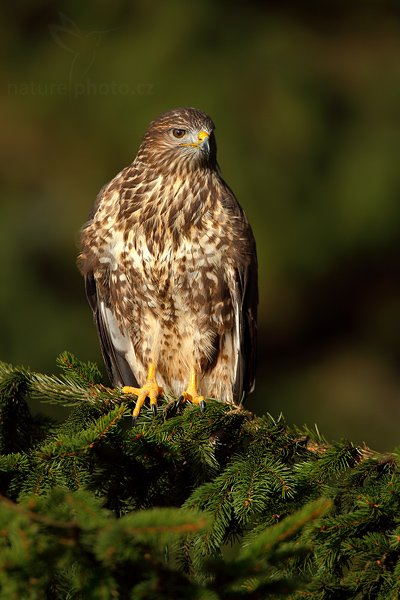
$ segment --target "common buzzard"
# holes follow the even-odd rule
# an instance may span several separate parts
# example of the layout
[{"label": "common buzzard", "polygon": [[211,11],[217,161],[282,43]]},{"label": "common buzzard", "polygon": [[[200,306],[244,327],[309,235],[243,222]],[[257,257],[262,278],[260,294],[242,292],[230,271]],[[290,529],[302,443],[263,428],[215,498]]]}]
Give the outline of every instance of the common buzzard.
[{"label": "common buzzard", "polygon": [[138,395],[133,417],[136,421],[146,397],[155,413],[158,397],[165,390],[204,409],[204,397],[215,397],[225,402],[239,404],[245,394],[253,390],[256,352],[257,268],[255,241],[248,221],[233,193],[222,178],[216,160],[216,146],[213,122],[207,115],[193,108],[178,108],[165,113],[150,124],[133,162],[100,190],[90,220],[82,229],[78,265],[85,278],[87,296],[94,314],[107,371],[114,386],[123,386],[122,392]]}]

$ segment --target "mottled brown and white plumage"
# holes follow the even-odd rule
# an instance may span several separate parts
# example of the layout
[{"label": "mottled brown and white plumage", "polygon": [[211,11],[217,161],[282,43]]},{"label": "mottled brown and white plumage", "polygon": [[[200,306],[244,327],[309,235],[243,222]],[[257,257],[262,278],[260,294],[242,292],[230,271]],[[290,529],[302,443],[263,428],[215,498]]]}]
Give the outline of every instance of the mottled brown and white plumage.
[{"label": "mottled brown and white plumage", "polygon": [[179,397],[187,383],[190,369],[196,369],[201,394],[231,403],[240,403],[244,394],[253,390],[255,363],[257,292],[257,270],[255,242],[247,220],[233,193],[221,177],[217,164],[213,121],[206,115],[191,107],[166,112],[150,124],[135,159],[99,192],[91,218],[82,230],[78,265],[85,278],[88,298],[94,314],[106,367],[114,386],[139,385],[147,378],[149,362],[154,362],[159,385]]}]

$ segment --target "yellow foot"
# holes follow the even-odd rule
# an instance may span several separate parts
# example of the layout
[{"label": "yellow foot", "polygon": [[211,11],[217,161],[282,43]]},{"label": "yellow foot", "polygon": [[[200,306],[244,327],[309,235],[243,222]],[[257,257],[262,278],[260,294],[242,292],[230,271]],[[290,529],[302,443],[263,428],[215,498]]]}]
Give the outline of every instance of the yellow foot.
[{"label": "yellow foot", "polygon": [[155,364],[151,361],[149,365],[147,379],[145,384],[139,388],[128,386],[124,386],[122,389],[122,393],[127,394],[133,394],[137,396],[136,404],[132,414],[133,423],[135,423],[140,413],[140,411],[147,397],[150,399],[150,407],[155,415],[157,412],[157,397],[163,394],[163,389],[157,385]]},{"label": "yellow foot", "polygon": [[204,396],[198,394],[197,389],[197,374],[195,368],[191,366],[189,378],[189,382],[186,390],[182,394],[178,402],[185,400],[193,404],[197,404],[202,412],[204,411],[206,406]]}]

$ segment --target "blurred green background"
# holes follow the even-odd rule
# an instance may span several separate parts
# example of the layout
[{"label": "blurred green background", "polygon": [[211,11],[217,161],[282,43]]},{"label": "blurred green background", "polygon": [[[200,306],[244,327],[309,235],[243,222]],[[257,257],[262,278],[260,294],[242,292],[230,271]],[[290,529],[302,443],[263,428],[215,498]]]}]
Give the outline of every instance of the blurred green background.
[{"label": "blurred green background", "polygon": [[23,1],[1,5],[1,214],[0,359],[47,372],[55,371],[55,357],[66,348],[82,359],[101,361],[96,333],[75,263],[77,235],[101,186],[132,160],[149,121],[172,106],[195,106],[209,113],[216,123],[219,160],[223,174],[244,207],[253,226],[258,246],[261,297],[259,313],[260,340],[257,391],[247,402],[249,409],[278,415],[282,411],[290,423],[317,425],[330,438],[347,437],[385,451],[400,443],[400,329],[399,229],[400,213],[400,4],[370,1],[324,2],[184,2],[106,1],[57,3],[44,0]]}]

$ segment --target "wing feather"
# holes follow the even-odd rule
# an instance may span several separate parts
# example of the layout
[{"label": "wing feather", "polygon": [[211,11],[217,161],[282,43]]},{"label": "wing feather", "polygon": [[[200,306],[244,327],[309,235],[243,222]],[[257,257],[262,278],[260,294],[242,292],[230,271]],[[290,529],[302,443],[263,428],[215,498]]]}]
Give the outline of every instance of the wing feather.
[{"label": "wing feather", "polygon": [[85,285],[87,298],[92,309],[99,337],[101,349],[107,372],[113,386],[121,386],[126,385],[137,386],[137,382],[130,365],[136,363],[132,344],[128,337],[123,335],[120,331],[116,319],[113,314],[111,309],[101,297],[92,271],[85,274]]},{"label": "wing feather", "polygon": [[236,360],[235,369],[235,377],[233,389],[233,395],[237,404],[241,403],[246,395],[254,390],[255,379],[257,344],[257,316],[258,294],[257,261],[255,243],[250,230],[252,250],[249,264],[243,268],[237,268],[235,272],[234,281],[231,292],[234,311],[235,324],[234,331],[234,355]]}]

